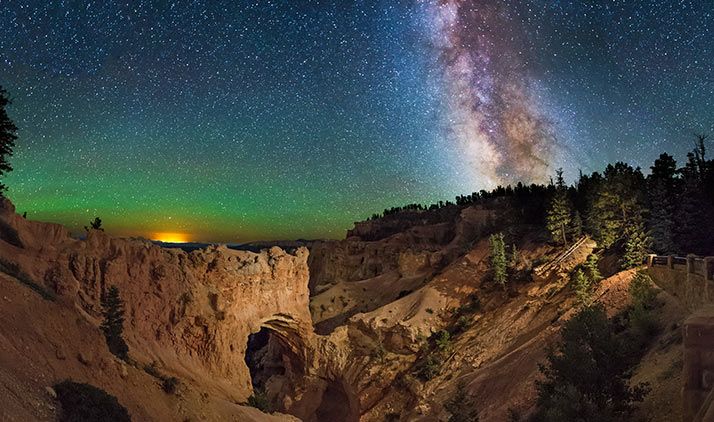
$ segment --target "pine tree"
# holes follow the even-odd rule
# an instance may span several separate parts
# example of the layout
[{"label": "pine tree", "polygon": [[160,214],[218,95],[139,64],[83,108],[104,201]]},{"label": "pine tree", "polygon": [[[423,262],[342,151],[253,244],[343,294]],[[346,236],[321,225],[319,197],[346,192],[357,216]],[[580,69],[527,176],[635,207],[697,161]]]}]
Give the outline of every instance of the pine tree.
[{"label": "pine tree", "polygon": [[572,239],[577,239],[581,237],[583,233],[583,224],[580,213],[576,210],[573,215],[570,228],[570,234]]},{"label": "pine tree", "polygon": [[567,246],[566,232],[571,222],[571,218],[572,210],[567,195],[567,189],[563,180],[562,173],[562,168],[557,171],[558,180],[556,186],[556,191],[551,202],[550,208],[547,212],[547,217],[546,222],[547,228],[550,232],[553,240],[560,241]]},{"label": "pine tree", "polygon": [[626,229],[642,221],[644,210],[642,204],[643,200],[644,178],[639,168],[635,169],[625,163],[619,162],[614,165],[608,165],[604,173],[604,179],[599,185],[594,198],[590,215],[593,233],[601,247],[608,248],[626,235]]},{"label": "pine tree", "polygon": [[585,306],[590,306],[593,304],[594,300],[592,289],[592,280],[586,275],[582,269],[578,268],[573,274],[572,279],[573,286],[577,297],[579,302]]},{"label": "pine tree", "polygon": [[628,230],[625,243],[625,252],[620,261],[621,268],[626,269],[633,268],[642,265],[645,258],[650,249],[651,242],[644,232],[642,225],[638,224],[631,227]]},{"label": "pine tree", "polygon": [[478,412],[475,408],[475,406],[470,398],[466,394],[463,384],[458,384],[456,392],[452,399],[451,399],[445,403],[444,407],[451,415],[448,420],[450,422],[479,422]]},{"label": "pine tree", "polygon": [[96,216],[94,220],[90,222],[90,226],[89,227],[85,226],[85,230],[89,231],[90,229],[104,231],[104,229],[100,226],[102,226],[102,222],[100,218]]},{"label": "pine tree", "polygon": [[104,318],[100,327],[105,336],[107,344],[111,353],[123,360],[128,360],[128,348],[122,336],[125,310],[124,307],[125,302],[120,298],[118,288],[112,285],[102,299],[102,314]]},{"label": "pine tree", "polygon": [[516,244],[514,243],[513,242],[512,246],[510,258],[510,266],[515,269],[517,267],[519,260],[519,256]]},{"label": "pine tree", "polygon": [[604,308],[598,305],[583,308],[579,313],[567,321],[561,333],[561,340],[547,352],[548,364],[540,367],[544,380],[535,382],[538,392],[538,410],[532,420],[537,422],[566,421],[595,421],[622,422],[630,420],[634,402],[641,401],[647,390],[644,384],[631,386],[628,381],[632,374],[631,369],[633,361],[628,355],[628,348],[625,340],[617,334],[614,324],[608,320]]},{"label": "pine tree", "polygon": [[[15,141],[17,137],[16,133],[18,129],[9,117],[6,111],[6,107],[11,103],[6,91],[0,85],[0,179],[12,170],[8,160],[12,156],[15,145]],[[7,187],[0,181],[0,197],[2,197]]]},{"label": "pine tree", "polygon": [[652,172],[647,179],[649,208],[650,212],[648,222],[649,232],[653,242],[653,249],[659,253],[667,254],[676,252],[678,248],[675,243],[675,201],[676,195],[680,190],[681,181],[677,177],[676,160],[671,156],[663,152],[651,168]]},{"label": "pine tree", "polygon": [[602,278],[598,268],[598,259],[597,255],[593,254],[589,254],[586,261],[583,265],[585,272],[586,276],[594,283],[599,282]]},{"label": "pine tree", "polygon": [[498,283],[504,286],[507,280],[507,263],[503,233],[498,233],[490,236],[489,241],[491,252],[491,268],[493,280]]}]

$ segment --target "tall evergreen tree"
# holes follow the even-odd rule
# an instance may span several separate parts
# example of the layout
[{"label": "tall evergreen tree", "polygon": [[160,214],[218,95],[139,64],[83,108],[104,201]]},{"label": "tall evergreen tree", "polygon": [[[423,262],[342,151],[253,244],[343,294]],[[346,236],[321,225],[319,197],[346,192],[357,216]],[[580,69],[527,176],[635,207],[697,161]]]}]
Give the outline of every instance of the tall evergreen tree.
[{"label": "tall evergreen tree", "polygon": [[504,237],[503,233],[498,233],[490,236],[489,241],[491,252],[491,261],[490,261],[493,280],[498,283],[504,286],[507,280],[507,261],[506,257]]},{"label": "tall evergreen tree", "polygon": [[547,213],[546,225],[554,241],[560,241],[567,246],[566,232],[571,222],[571,218],[572,210],[567,195],[567,189],[563,177],[563,168],[556,170],[557,175],[556,190],[552,200],[551,205]]},{"label": "tall evergreen tree", "polygon": [[[12,155],[15,144],[17,128],[7,114],[6,107],[12,103],[8,96],[6,91],[0,86],[0,179],[13,169],[8,160]],[[0,180],[0,198],[4,195],[6,187]]]},{"label": "tall evergreen tree", "polygon": [[562,331],[560,341],[547,355],[548,364],[540,367],[545,379],[537,382],[539,409],[533,417],[533,421],[562,422],[578,421],[599,422],[628,421],[633,408],[633,403],[642,400],[646,390],[644,385],[630,386],[628,381],[631,376],[632,359],[627,355],[627,344],[617,333],[613,324],[608,320],[604,309],[599,305],[584,308],[567,322]]},{"label": "tall evergreen tree", "polygon": [[643,225],[641,223],[630,226],[627,230],[627,233],[625,239],[625,251],[620,261],[621,268],[626,269],[633,268],[642,265],[645,257],[650,250],[651,242],[648,236],[644,232]]},{"label": "tall evergreen tree", "polygon": [[639,168],[635,169],[625,163],[619,162],[614,165],[608,165],[604,173],[604,180],[600,183],[593,199],[591,214],[593,233],[600,246],[607,248],[624,237],[626,228],[642,221],[644,209],[643,202],[644,177]]},{"label": "tall evergreen tree", "polygon": [[679,182],[677,175],[676,162],[672,156],[662,153],[651,168],[652,172],[647,179],[647,193],[650,213],[648,220],[649,232],[653,242],[653,249],[659,253],[674,253],[678,249],[675,243],[675,212],[676,196],[678,192],[677,186]]},{"label": "tall evergreen tree", "polygon": [[122,336],[125,310],[124,307],[125,302],[120,298],[118,288],[112,285],[107,292],[102,298],[102,314],[104,318],[100,327],[105,336],[107,344],[111,353],[124,360],[128,360],[128,348]]}]

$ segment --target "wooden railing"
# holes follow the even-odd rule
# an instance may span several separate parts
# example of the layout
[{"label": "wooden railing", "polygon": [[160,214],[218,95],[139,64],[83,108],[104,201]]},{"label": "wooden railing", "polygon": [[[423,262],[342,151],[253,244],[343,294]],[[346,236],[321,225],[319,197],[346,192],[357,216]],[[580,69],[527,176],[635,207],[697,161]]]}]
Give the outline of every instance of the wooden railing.
[{"label": "wooden railing", "polygon": [[694,274],[702,276],[708,281],[714,281],[714,257],[703,257],[694,255],[680,256],[671,255],[667,256],[660,256],[652,254],[647,257],[647,266],[652,267],[656,266],[660,267],[664,266],[672,270],[684,271],[688,274]]}]

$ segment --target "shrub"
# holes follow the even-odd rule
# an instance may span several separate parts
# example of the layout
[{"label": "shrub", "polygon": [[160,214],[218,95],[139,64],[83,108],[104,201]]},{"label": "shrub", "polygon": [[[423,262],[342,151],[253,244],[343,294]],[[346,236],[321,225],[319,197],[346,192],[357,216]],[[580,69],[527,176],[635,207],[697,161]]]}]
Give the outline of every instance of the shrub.
[{"label": "shrub", "polygon": [[452,346],[452,342],[450,338],[450,333],[445,330],[441,330],[438,335],[437,340],[436,338],[436,343],[441,352],[447,352]]},{"label": "shrub", "polygon": [[590,279],[585,274],[581,269],[576,269],[572,276],[571,281],[575,290],[576,295],[578,298],[579,302],[586,306],[589,306],[593,304],[594,300],[592,289],[592,283]]},{"label": "shrub", "polygon": [[59,383],[54,386],[58,399],[61,404],[62,410],[59,419],[60,422],[104,422],[108,421],[117,422],[130,422],[131,420],[126,408],[119,403],[117,398],[94,386],[84,383],[77,383],[67,380]]},{"label": "shrub", "polygon": [[533,421],[627,421],[634,407],[633,403],[642,400],[647,391],[646,385],[642,384],[632,387],[628,383],[631,373],[633,362],[628,356],[626,341],[615,332],[614,325],[607,317],[603,308],[597,305],[584,308],[567,322],[562,331],[561,340],[549,350],[547,356],[548,364],[540,366],[545,380],[537,382],[539,408],[534,417]]},{"label": "shrub", "polygon": [[478,412],[474,409],[474,405],[471,399],[467,396],[463,384],[458,384],[456,393],[453,398],[445,403],[444,407],[451,415],[448,421],[451,422],[478,422]]},{"label": "shrub", "polygon": [[272,413],[274,410],[272,404],[267,396],[264,391],[257,389],[254,389],[254,394],[249,397],[248,401],[248,405],[256,408],[266,413]]},{"label": "shrub", "polygon": [[425,308],[427,309],[425,311],[430,314],[433,314],[434,313],[433,309],[429,308]]},{"label": "shrub", "polygon": [[418,375],[425,380],[430,380],[436,376],[437,376],[440,370],[440,362],[432,357],[431,355],[428,355],[422,363],[419,369]]}]

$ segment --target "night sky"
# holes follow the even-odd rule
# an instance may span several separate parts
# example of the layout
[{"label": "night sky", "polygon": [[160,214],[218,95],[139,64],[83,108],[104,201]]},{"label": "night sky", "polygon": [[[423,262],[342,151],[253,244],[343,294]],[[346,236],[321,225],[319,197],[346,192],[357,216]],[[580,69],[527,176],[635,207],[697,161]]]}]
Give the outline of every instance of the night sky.
[{"label": "night sky", "polygon": [[31,219],[59,222],[76,232],[98,215],[110,234],[168,239],[160,233],[181,233],[184,240],[232,242],[294,238],[343,237],[347,227],[384,208],[414,202],[428,203],[516,181],[544,182],[561,166],[571,183],[579,172],[601,171],[606,163],[622,160],[646,169],[661,152],[668,151],[682,162],[693,144],[694,132],[714,132],[714,3],[710,1],[358,1],[194,1],[158,2],[0,1],[0,83],[15,101],[8,112],[20,130],[11,174],[5,179],[11,201]]}]

